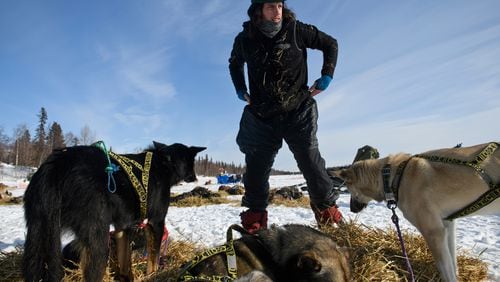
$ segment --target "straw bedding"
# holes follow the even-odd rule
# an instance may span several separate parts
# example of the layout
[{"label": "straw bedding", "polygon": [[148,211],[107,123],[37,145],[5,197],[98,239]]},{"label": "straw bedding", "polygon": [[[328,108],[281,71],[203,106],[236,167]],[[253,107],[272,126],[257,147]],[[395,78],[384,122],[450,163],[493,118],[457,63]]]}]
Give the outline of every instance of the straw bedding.
[{"label": "straw bedding", "polygon": [[[340,228],[328,228],[322,230],[333,237],[339,245],[351,248],[350,260],[353,271],[353,281],[406,281],[408,276],[405,261],[401,256],[401,249],[397,235],[394,230],[384,230],[363,225],[351,220]],[[167,255],[161,259],[165,267],[155,275],[149,277],[145,277],[145,264],[138,252],[135,257],[133,265],[135,277],[143,281],[173,281],[180,266],[191,259],[194,255],[203,250],[192,243],[184,241],[171,241],[168,247]],[[422,237],[416,234],[404,233],[403,236],[405,244],[414,272],[415,277],[417,281],[435,281],[440,279],[431,255]],[[487,281],[487,264],[465,251],[461,251],[458,255],[459,275],[460,281]],[[22,253],[22,248],[17,248],[15,252],[5,253],[0,253],[0,281],[21,281],[22,277],[20,269]],[[81,273],[77,271],[68,271],[63,281],[82,281]],[[112,271],[109,267],[104,281],[112,281]]]}]

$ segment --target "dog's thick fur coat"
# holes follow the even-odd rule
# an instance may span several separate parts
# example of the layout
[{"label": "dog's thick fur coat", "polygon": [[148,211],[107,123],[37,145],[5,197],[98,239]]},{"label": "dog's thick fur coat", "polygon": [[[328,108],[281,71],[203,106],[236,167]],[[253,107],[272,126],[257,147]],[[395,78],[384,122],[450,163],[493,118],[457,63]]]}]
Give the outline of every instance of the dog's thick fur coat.
[{"label": "dog's thick fur coat", "polygon": [[[128,237],[132,226],[142,222],[139,197],[123,168],[114,173],[117,191],[113,193],[107,190],[107,175],[104,171],[108,164],[105,153],[96,146],[77,146],[54,151],[35,173],[25,193],[24,204],[27,232],[23,260],[23,273],[25,281],[61,281],[63,274],[61,251],[61,233],[67,230],[72,231],[75,237],[75,244],[80,250],[79,259],[85,281],[102,281],[109,253],[108,248],[110,225],[114,225],[121,279],[134,280],[131,269],[130,246]],[[194,169],[194,161],[196,154],[205,148],[189,147],[181,144],[165,145],[154,141],[154,146],[145,151],[153,152],[149,174],[149,187],[147,193],[147,223],[145,228],[148,255],[147,273],[157,270],[159,253],[165,218],[169,205],[170,187],[181,181],[191,182],[196,180]],[[146,152],[122,156],[141,164],[145,161]]]},{"label": "dog's thick fur coat", "polygon": [[[411,156],[407,154],[395,154],[382,159],[375,159],[356,162],[349,168],[338,172],[339,176],[346,181],[346,185],[351,193],[351,203],[366,204],[371,200],[379,201],[385,201],[381,169],[388,163],[391,167],[390,184],[393,180],[398,167],[402,162],[409,160],[400,182],[397,205],[406,219],[412,223],[422,234],[436,262],[439,271],[445,281],[457,281],[457,269],[455,239],[455,221],[445,219],[450,215],[460,210],[477,199],[490,188],[488,184],[475,169],[467,166],[433,161],[417,156]],[[442,149],[425,152],[421,155],[435,156],[466,161],[473,161],[488,144],[481,144],[471,147]],[[500,183],[500,149],[496,149],[492,154],[481,163],[481,167],[490,178],[494,184]],[[491,204],[470,215],[500,213],[500,199],[496,198]],[[351,205],[351,210],[355,211]]]},{"label": "dog's thick fur coat", "polygon": [[[348,259],[348,253],[347,249],[339,247],[332,238],[310,227],[291,224],[279,227],[273,226],[269,229],[260,231],[255,235],[245,234],[239,239],[234,241],[234,245],[236,256],[239,281],[284,281],[288,282],[309,281],[319,281],[330,282],[350,281],[351,274]],[[189,270],[191,274],[195,276],[228,275],[226,255],[222,253],[208,258]]]}]

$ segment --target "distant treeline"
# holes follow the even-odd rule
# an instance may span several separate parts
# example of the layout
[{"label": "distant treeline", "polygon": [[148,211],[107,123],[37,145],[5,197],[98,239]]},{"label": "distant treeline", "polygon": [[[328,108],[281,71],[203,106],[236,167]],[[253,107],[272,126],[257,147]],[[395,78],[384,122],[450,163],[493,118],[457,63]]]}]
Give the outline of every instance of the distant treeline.
[{"label": "distant treeline", "polygon": [[[221,171],[225,172],[229,174],[243,174],[246,168],[240,164],[236,165],[233,163],[228,163],[220,161],[214,161],[207,155],[203,156],[205,157],[199,156],[195,162],[195,170],[196,174],[200,175],[209,176],[214,176],[218,175]],[[272,169],[271,171],[271,175],[283,175],[296,174],[294,172],[284,171]]]},{"label": "distant treeline", "polygon": [[30,132],[26,124],[20,124],[14,130],[12,137],[8,136],[0,125],[0,161],[20,166],[38,167],[54,149],[78,145],[87,145],[95,142],[95,135],[88,126],[84,126],[78,136],[70,132],[64,134],[61,125],[57,122],[49,123],[47,112],[43,106],[37,116],[38,118],[38,123],[34,133]]},{"label": "distant treeline", "polygon": [[[80,145],[90,145],[96,141],[95,133],[93,133],[87,125],[82,128],[79,137],[71,132],[64,134],[61,125],[57,122],[48,123],[48,114],[43,106],[37,116],[38,122],[34,135],[28,128],[27,124],[21,124],[15,128],[12,137],[9,137],[0,125],[0,162],[12,164],[18,166],[38,167],[54,149]],[[230,174],[243,174],[245,171],[245,167],[239,164],[229,163],[218,161],[214,161],[206,155],[204,157],[200,157],[196,160],[195,169],[197,174],[207,176],[215,176],[219,174],[221,169]],[[270,174],[292,174],[294,173],[286,171],[272,170]]]}]

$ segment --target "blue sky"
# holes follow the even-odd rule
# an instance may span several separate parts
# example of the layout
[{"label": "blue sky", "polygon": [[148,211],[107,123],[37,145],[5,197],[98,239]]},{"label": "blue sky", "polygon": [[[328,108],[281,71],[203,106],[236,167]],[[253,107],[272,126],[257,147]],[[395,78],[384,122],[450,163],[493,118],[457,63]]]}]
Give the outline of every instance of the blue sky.
[{"label": "blue sky", "polygon": [[[206,153],[216,160],[244,163],[244,155],[239,152],[235,140],[244,103],[237,99],[228,71],[228,59],[234,38],[241,29],[250,0],[190,0],[136,1],[128,0],[46,1],[0,0],[0,125],[9,136],[17,125],[25,123],[33,132],[37,123],[37,115],[41,107],[46,107],[49,122],[56,121],[61,124],[63,131],[77,133],[86,125],[117,152],[131,152],[148,145],[154,140],[169,144],[176,142],[209,147]],[[320,114],[318,135],[321,151],[328,166],[349,164],[359,147],[367,144],[378,148],[382,156],[399,152],[418,153],[426,150],[452,146],[458,143],[471,145],[500,139],[500,1],[492,0],[472,1],[450,0],[380,1],[288,0],[287,4],[297,15],[299,20],[312,24],[336,38],[339,43],[339,58],[334,79],[327,90],[317,96]],[[299,170],[285,144],[275,163],[275,169]],[[309,50],[309,74],[311,83],[320,76],[321,52]]]}]

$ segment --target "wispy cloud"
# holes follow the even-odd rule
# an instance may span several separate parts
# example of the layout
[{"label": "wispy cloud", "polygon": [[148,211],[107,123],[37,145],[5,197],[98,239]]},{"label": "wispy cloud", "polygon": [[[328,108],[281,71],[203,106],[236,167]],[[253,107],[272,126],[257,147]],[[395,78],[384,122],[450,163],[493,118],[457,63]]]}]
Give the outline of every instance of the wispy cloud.
[{"label": "wispy cloud", "polygon": [[[429,115],[443,115],[452,116],[461,115],[461,111],[476,111],[490,108],[500,104],[500,96],[491,97],[491,93],[499,92],[497,79],[500,75],[500,66],[494,62],[500,61],[500,54],[495,51],[499,43],[500,25],[479,32],[467,34],[455,39],[450,39],[438,44],[421,49],[374,67],[352,77],[346,78],[333,84],[331,89],[322,94],[320,107],[324,120],[333,120],[344,119],[360,122],[399,118],[418,117]],[[481,96],[488,100],[487,105]]]},{"label": "wispy cloud", "polygon": [[[161,100],[165,101],[175,96],[176,91],[173,83],[169,81],[170,57],[168,54],[168,47],[163,47],[151,50],[151,46],[146,47],[129,44],[125,46],[121,45],[114,50],[110,48],[105,48],[101,43],[97,50],[100,57],[105,58],[102,66],[111,72],[109,75],[115,78],[121,90],[125,92],[119,95],[130,96],[143,101],[147,101],[153,99],[155,103]],[[105,77],[103,83],[109,83]]]},{"label": "wispy cloud", "polygon": [[160,79],[154,78],[157,73],[148,71],[142,68],[128,67],[121,70],[120,73],[123,77],[123,82],[128,84],[130,88],[129,93],[133,94],[137,98],[146,100],[154,98],[157,102],[159,99],[169,99],[175,95],[175,88],[172,83]]},{"label": "wispy cloud", "polygon": [[415,153],[430,149],[452,146],[460,142],[469,145],[498,139],[499,128],[494,122],[500,115],[500,85],[497,80],[500,75],[500,54],[497,49],[500,44],[500,24],[451,38],[444,38],[439,42],[385,62],[361,73],[334,82],[331,88],[319,96],[320,120],[320,129],[319,133],[322,152],[331,163],[341,164],[352,161],[357,148],[367,144],[378,147],[382,154],[396,153],[400,151]]},{"label": "wispy cloud", "polygon": [[112,115],[117,122],[116,127],[123,127],[136,128],[138,135],[151,136],[160,132],[162,128],[168,128],[168,121],[165,120],[166,117],[164,115],[152,113],[148,114],[141,111],[137,113],[130,112],[120,113],[116,113]]},{"label": "wispy cloud", "polygon": [[[105,140],[111,144],[120,145],[122,149],[134,149],[168,133],[171,128],[171,118],[164,110],[176,95],[176,89],[170,77],[170,59],[167,45],[156,49],[152,46],[143,46],[139,44],[110,41],[102,41],[95,45],[95,62],[87,67],[63,77],[54,77],[52,85],[59,85],[59,92],[66,93],[63,104],[60,100],[51,102],[50,98],[46,103],[61,116],[70,118],[64,118],[65,130],[74,132],[78,134],[80,127],[87,123],[97,134],[96,138]],[[67,93],[74,93],[70,97]]]},{"label": "wispy cloud", "polygon": [[244,18],[246,5],[241,3],[233,3],[236,1],[223,1],[219,0],[201,1],[187,1],[167,0],[163,2],[161,13],[156,15],[161,21],[161,27],[163,34],[170,36],[172,33],[185,39],[189,40],[193,40],[201,35],[205,36],[216,35],[228,35],[233,34],[235,29],[239,29]]}]

